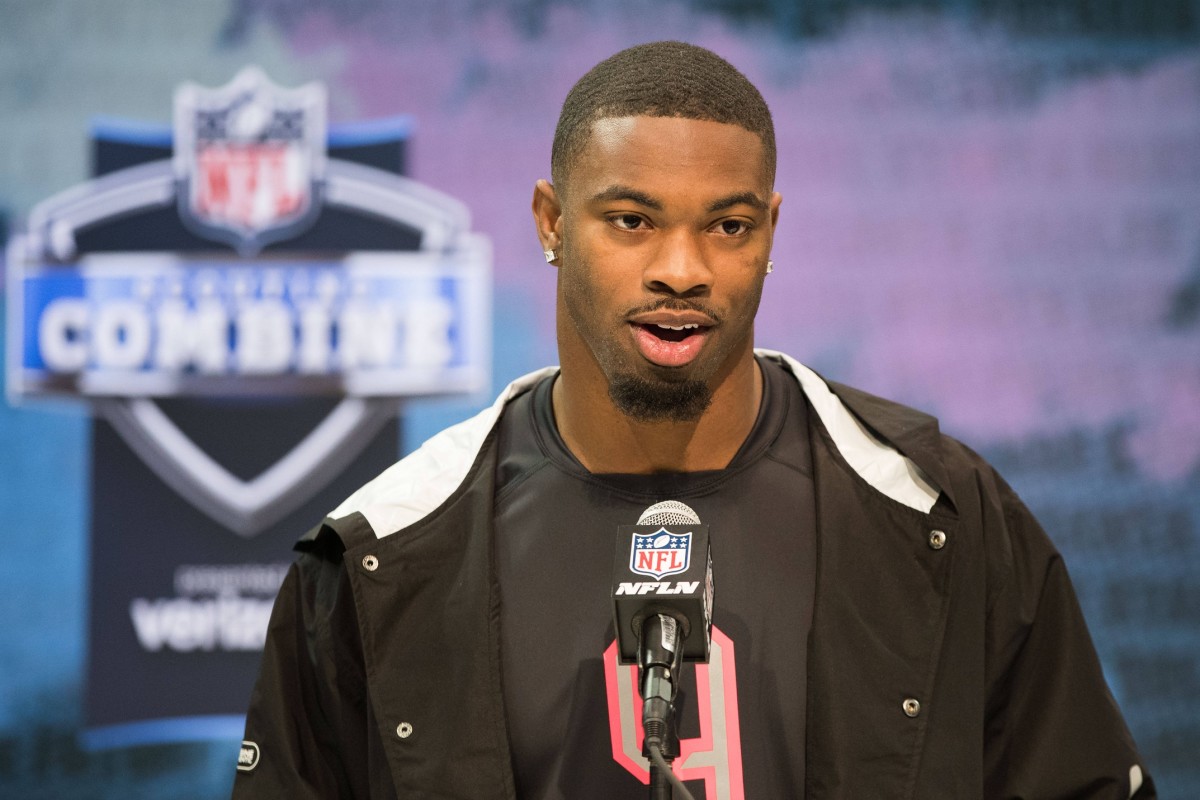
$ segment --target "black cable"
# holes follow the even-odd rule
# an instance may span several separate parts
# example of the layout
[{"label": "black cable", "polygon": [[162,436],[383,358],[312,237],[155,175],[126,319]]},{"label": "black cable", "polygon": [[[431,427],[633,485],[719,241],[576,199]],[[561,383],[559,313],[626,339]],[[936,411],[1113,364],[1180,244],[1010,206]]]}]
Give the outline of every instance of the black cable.
[{"label": "black cable", "polygon": [[657,744],[651,743],[648,747],[652,760],[662,774],[666,776],[673,786],[680,794],[682,800],[694,800],[693,796],[689,792],[684,785],[674,773],[670,765],[666,763],[660,748]]},{"label": "black cable", "polygon": [[649,769],[648,800],[673,800],[673,788],[668,776],[665,772],[661,770],[654,763],[650,763]]}]

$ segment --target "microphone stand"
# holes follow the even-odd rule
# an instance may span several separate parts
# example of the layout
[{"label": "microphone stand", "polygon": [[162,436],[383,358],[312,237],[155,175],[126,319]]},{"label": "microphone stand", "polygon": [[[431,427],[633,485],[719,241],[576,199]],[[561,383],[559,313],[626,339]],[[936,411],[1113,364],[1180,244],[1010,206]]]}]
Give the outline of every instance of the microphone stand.
[{"label": "microphone stand", "polygon": [[672,800],[672,786],[669,775],[664,772],[651,754],[651,745],[658,747],[668,772],[679,751],[679,744],[674,721],[674,701],[677,689],[677,677],[682,658],[682,627],[674,617],[664,614],[650,614],[642,621],[638,655],[639,671],[639,686],[643,700],[643,756],[650,759],[649,797],[653,800]]}]

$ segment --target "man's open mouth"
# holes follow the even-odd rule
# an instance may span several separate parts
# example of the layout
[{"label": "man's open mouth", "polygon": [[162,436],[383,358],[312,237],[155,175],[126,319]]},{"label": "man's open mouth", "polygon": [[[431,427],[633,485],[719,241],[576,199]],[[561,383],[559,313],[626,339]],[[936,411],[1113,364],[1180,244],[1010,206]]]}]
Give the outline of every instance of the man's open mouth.
[{"label": "man's open mouth", "polygon": [[673,326],[661,324],[644,324],[639,326],[654,336],[667,342],[681,342],[691,336],[704,333],[709,329],[705,326],[693,323],[679,326]]},{"label": "man's open mouth", "polygon": [[695,322],[676,325],[664,323],[633,323],[632,328],[636,343],[642,355],[650,362],[665,367],[680,367],[690,363],[699,355],[712,328]]}]

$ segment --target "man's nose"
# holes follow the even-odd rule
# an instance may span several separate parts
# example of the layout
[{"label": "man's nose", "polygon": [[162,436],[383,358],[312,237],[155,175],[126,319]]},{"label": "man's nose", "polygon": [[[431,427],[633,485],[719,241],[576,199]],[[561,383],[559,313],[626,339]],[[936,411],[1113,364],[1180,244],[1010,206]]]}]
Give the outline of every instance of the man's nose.
[{"label": "man's nose", "polygon": [[704,253],[702,245],[691,232],[679,231],[673,235],[665,238],[644,270],[643,277],[646,288],[656,292],[666,292],[678,296],[695,296],[707,294],[711,288],[713,275]]}]

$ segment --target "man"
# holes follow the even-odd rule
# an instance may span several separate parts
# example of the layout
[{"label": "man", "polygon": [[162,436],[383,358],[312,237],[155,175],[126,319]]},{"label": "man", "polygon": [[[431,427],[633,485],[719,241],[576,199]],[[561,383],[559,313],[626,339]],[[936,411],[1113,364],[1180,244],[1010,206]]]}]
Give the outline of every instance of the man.
[{"label": "man", "polygon": [[774,190],[775,146],[770,114],[758,91],[733,67],[706,50],[670,41],[625,50],[595,67],[568,94],[555,135],[551,182],[536,183],[532,213],[548,261],[558,269],[557,328],[561,365],[518,380],[488,411],[439,435],[356,493],[307,536],[278,599],[252,704],[235,795],[246,797],[612,798],[646,796],[630,667],[617,665],[609,597],[614,531],[657,500],[683,500],[710,525],[716,581],[712,664],[684,670],[678,711],[682,753],[674,767],[698,798],[1152,797],[1154,791],[1106,685],[1061,561],[1042,531],[1008,486],[968,448],[939,434],[933,418],[822,379],[789,357],[753,350],[753,322],[766,275],[781,199]]}]

